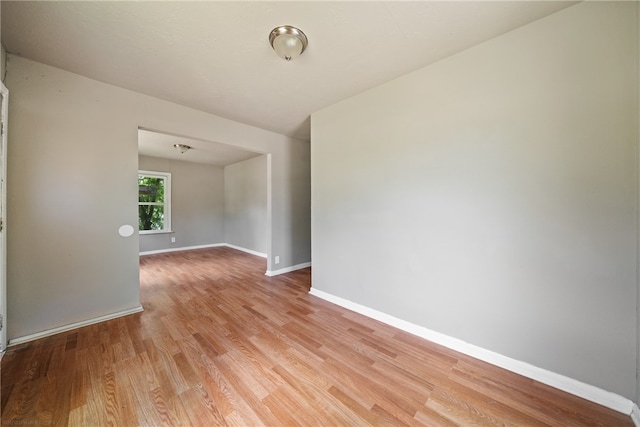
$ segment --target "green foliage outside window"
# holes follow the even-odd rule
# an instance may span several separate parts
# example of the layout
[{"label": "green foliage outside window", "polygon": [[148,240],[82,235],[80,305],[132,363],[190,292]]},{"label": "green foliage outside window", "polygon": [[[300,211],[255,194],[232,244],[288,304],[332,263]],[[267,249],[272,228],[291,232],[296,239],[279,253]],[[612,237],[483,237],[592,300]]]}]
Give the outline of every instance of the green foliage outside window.
[{"label": "green foliage outside window", "polygon": [[165,178],[141,175],[138,176],[139,196],[139,230],[164,230],[165,194]]}]

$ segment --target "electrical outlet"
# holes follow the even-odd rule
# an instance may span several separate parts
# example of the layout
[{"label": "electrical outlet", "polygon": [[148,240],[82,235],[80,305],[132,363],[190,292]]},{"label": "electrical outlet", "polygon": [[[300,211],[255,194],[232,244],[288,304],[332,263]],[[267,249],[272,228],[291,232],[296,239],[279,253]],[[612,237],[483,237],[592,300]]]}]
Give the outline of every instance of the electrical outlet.
[{"label": "electrical outlet", "polygon": [[279,264],[280,262],[280,258],[279,256],[275,256],[275,264]]},{"label": "electrical outlet", "polygon": [[176,238],[175,237],[171,237],[171,243],[175,243],[176,242]]}]

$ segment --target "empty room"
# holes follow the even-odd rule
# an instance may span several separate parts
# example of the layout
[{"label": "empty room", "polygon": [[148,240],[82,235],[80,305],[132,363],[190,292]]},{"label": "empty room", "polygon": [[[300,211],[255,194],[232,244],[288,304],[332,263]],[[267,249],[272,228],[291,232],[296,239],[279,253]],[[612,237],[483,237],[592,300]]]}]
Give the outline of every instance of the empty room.
[{"label": "empty room", "polygon": [[379,425],[640,426],[640,187],[639,183],[640,9],[637,1],[257,1],[147,2],[1,1],[0,78],[0,393],[2,425],[225,425],[252,426]]}]

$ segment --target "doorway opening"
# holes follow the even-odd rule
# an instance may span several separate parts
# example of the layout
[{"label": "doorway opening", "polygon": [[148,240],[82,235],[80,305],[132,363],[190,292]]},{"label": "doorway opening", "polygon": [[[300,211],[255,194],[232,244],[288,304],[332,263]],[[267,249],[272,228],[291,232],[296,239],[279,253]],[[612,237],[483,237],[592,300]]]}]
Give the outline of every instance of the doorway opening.
[{"label": "doorway opening", "polygon": [[171,229],[141,232],[139,236],[139,250],[141,254],[157,253],[217,246],[227,246],[269,259],[271,236],[269,154],[256,152],[221,143],[190,138],[147,129],[138,129],[138,169],[146,174],[153,173],[171,174],[171,200],[170,213]]}]

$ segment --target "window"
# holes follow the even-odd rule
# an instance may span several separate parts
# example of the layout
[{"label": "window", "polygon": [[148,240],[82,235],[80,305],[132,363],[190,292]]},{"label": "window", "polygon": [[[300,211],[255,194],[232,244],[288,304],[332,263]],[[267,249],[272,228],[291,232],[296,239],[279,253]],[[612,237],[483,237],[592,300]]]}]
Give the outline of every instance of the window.
[{"label": "window", "polygon": [[139,193],[139,229],[141,234],[145,234],[171,231],[170,199],[171,177],[171,173],[144,171],[139,171],[138,179]]}]

